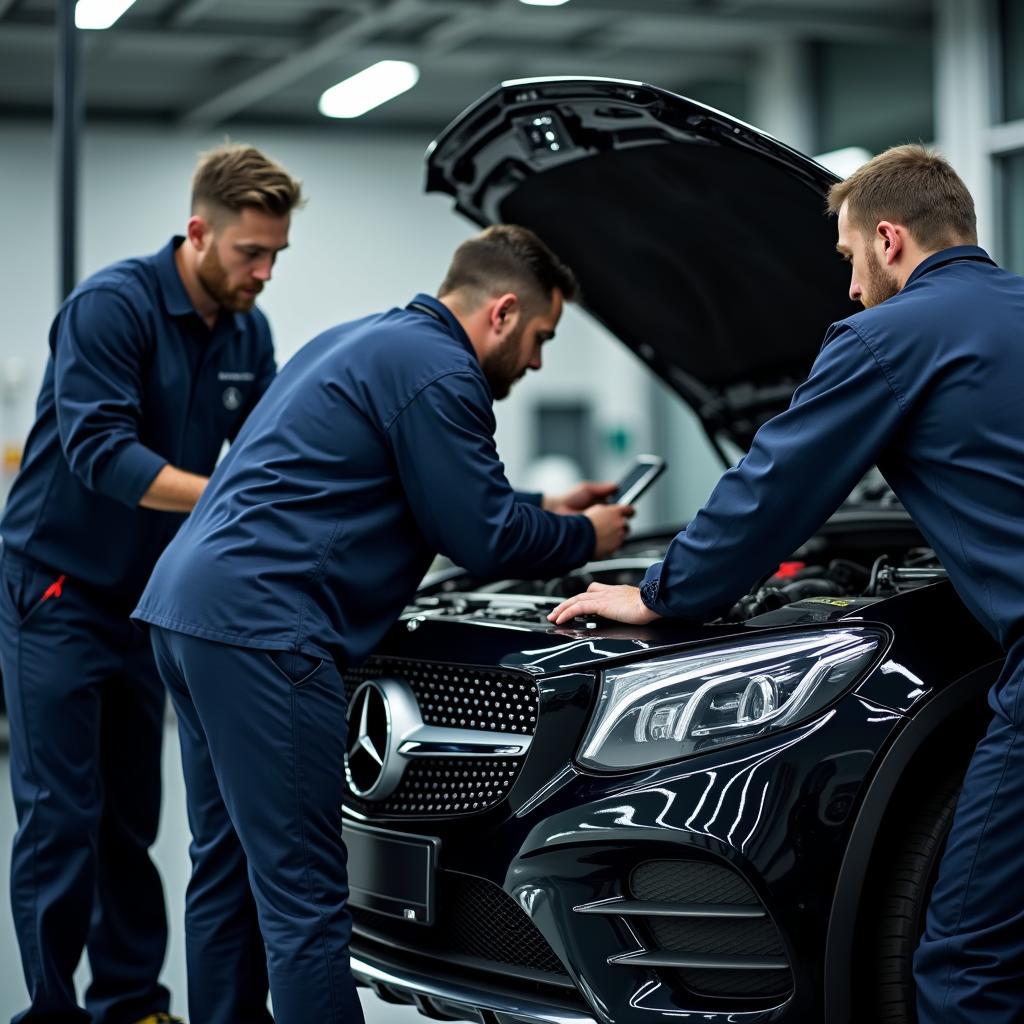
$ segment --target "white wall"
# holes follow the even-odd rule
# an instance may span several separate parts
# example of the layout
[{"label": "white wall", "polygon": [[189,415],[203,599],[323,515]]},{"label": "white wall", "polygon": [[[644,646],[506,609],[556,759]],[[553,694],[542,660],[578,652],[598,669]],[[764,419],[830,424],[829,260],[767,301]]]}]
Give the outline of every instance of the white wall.
[{"label": "white wall", "polygon": [[[311,201],[293,220],[292,248],[282,256],[261,303],[272,324],[281,362],[316,333],[331,324],[407,301],[417,291],[435,292],[454,247],[476,229],[452,212],[449,197],[423,194],[423,155],[428,137],[248,129],[230,131],[231,137],[258,145],[303,179]],[[0,445],[20,445],[31,422],[34,399],[47,354],[47,330],[57,304],[56,189],[52,139],[47,127],[0,125],[0,220],[5,232],[0,283]],[[154,251],[183,226],[187,216],[189,180],[198,152],[222,141],[223,134],[196,134],[155,127],[101,126],[87,128],[81,167],[80,275],[84,276],[119,258]],[[499,409],[499,447],[514,482],[525,480],[532,441],[531,407],[544,397],[591,397],[600,436],[624,427],[636,452],[651,445],[646,371],[627,351],[576,310],[570,309],[546,355],[547,369],[526,379]],[[599,444],[601,475],[616,475],[624,457]]]}]

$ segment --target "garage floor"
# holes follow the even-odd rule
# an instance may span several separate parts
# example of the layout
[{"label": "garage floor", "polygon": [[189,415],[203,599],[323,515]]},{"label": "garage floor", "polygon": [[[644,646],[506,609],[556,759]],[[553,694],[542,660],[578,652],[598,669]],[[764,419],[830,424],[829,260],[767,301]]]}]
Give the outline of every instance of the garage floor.
[{"label": "garage floor", "polygon": [[[172,992],[172,1011],[184,1015],[186,1011],[186,972],[183,934],[184,892],[189,872],[187,847],[189,838],[185,809],[185,795],[175,726],[167,725],[164,747],[164,775],[165,789],[160,833],[155,849],[155,857],[164,879],[170,922],[170,941],[162,979]],[[5,1024],[15,1012],[24,1009],[27,996],[21,972],[19,955],[11,918],[8,876],[11,840],[15,829],[15,816],[10,793],[9,760],[5,749],[0,756],[0,1023]],[[424,1024],[427,1020],[410,1007],[398,1007],[384,1003],[363,988],[360,992],[368,1024]],[[84,959],[75,978],[80,993],[88,983],[88,964]]]}]

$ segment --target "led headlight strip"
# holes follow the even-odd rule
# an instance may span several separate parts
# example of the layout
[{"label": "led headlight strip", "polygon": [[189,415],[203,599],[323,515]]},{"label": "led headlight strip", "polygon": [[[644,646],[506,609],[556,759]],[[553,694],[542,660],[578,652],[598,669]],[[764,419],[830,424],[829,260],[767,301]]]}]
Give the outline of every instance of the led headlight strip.
[{"label": "led headlight strip", "polygon": [[578,757],[581,765],[607,770],[634,768],[675,760],[719,744],[764,734],[807,719],[850,687],[865,673],[886,640],[881,631],[858,627],[789,634],[750,642],[734,642],[603,672],[599,700]]}]

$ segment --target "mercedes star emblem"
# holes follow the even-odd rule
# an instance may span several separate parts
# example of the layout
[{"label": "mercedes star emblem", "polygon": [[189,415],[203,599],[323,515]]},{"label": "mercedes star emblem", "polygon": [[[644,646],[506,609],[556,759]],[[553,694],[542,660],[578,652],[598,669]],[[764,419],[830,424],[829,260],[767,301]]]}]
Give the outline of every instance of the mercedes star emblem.
[{"label": "mercedes star emblem", "polygon": [[392,729],[391,709],[384,688],[374,679],[362,684],[354,693],[349,711],[349,747],[346,756],[346,769],[350,787],[356,795],[365,798],[383,799],[397,784],[397,778],[385,793],[383,784],[388,780],[387,766],[390,759],[390,741]]}]

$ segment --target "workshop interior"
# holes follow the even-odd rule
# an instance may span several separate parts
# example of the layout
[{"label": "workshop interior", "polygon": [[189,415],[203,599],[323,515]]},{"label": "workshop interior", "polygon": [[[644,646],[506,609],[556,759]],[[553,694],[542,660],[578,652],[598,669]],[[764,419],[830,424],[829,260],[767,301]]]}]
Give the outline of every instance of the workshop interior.
[{"label": "workshop interior", "polygon": [[[146,623],[175,630],[154,589],[187,556],[273,494],[272,487],[226,496],[274,400],[333,326],[416,312],[420,333],[445,329],[444,272],[456,248],[501,224],[525,227],[571,269],[577,287],[541,352],[493,409],[493,458],[519,496],[571,494],[581,481],[608,481],[599,503],[636,509],[618,545],[572,560],[461,562],[429,543],[446,532],[418,509],[382,528],[422,533],[423,575],[358,658],[260,639],[249,646],[337,664],[335,692],[348,724],[334,770],[350,972],[368,1024],[466,1020],[481,1024],[924,1024],[914,966],[966,772],[991,720],[1015,631],[995,635],[1000,589],[954,508],[947,527],[986,599],[969,597],[932,521],[908,511],[883,459],[860,464],[871,414],[828,436],[825,463],[849,466],[845,496],[767,567],[738,543],[737,591],[714,579],[686,579],[711,610],[687,619],[652,603],[652,566],[667,565],[721,479],[754,462],[819,360],[830,325],[885,311],[897,294],[865,310],[828,209],[829,192],[896,145],[937,149],[974,198],[976,260],[1024,275],[1024,2],[1016,0],[313,0],[0,0],[0,222],[6,227],[0,289],[0,537],[16,568],[0,570],[0,648],[75,595],[75,566],[47,562],[48,523],[66,523],[91,564],[121,565],[131,538],[70,503],[57,509],[48,483],[19,511],[19,473],[45,450],[88,489],[102,488],[117,455],[90,454],[89,416],[113,415],[134,444],[160,448],[163,428],[141,429],[151,373],[171,395],[206,356],[165,371],[145,349],[138,401],[121,389],[122,356],[92,367],[87,398],[69,396],[76,365],[62,333],[83,283],[123,260],[194,242],[188,186],[201,153],[252,145],[302,183],[283,243],[273,242],[265,279],[234,306],[199,272],[214,333],[259,311],[273,339],[279,387],[249,401],[253,373],[225,362],[210,400],[224,428],[210,456],[213,486],[197,507],[158,504],[161,558]],[[94,918],[66,969],[80,1016],[44,1016],[49,953],[25,939],[36,911],[20,882],[0,886],[0,1019],[57,1022],[204,1021],[187,951],[186,899],[198,850],[190,726],[171,684],[171,701],[159,693],[152,853],[167,921],[158,1000],[120,1017],[102,983],[104,885],[131,887],[131,874],[104,875],[104,839],[90,839],[81,855],[98,873]],[[33,704],[33,665],[17,642],[3,661],[6,702],[0,718],[0,876],[19,878],[19,858],[47,847],[49,782],[33,760],[79,726],[56,727],[61,705]],[[630,588],[657,619],[630,623],[594,610],[554,623],[552,613],[590,588]],[[353,496],[301,579],[311,587],[332,572],[332,546],[375,498]],[[368,471],[339,432],[329,471],[395,475],[385,497],[409,482],[397,455]],[[366,563],[357,581],[370,609],[402,587]],[[127,621],[153,564],[147,562],[114,645],[150,644],[143,621]],[[954,1022],[1024,1019],[1024,996],[1005,977],[1009,1014],[935,1018]],[[183,467],[206,414],[191,407],[176,423]],[[787,525],[818,506],[824,480],[804,477]],[[130,744],[100,735],[117,716],[104,711],[94,728],[131,778]],[[70,848],[52,853],[57,874],[94,870]],[[59,671],[70,693],[81,655],[69,636]],[[101,288],[130,311],[135,287],[108,275]],[[426,501],[441,521],[460,489],[442,485]],[[92,791],[118,829],[114,786],[98,781]],[[278,995],[278,1020],[296,1021],[302,994]],[[271,743],[251,773],[253,789],[279,756]],[[399,370],[367,361],[366,390]],[[996,508],[989,556],[1012,532]],[[144,332],[154,306],[111,329]],[[273,661],[297,702],[305,681]],[[360,615],[338,606],[333,625],[341,635]],[[265,940],[273,898],[255,895]],[[291,411],[321,407],[293,387]],[[253,574],[253,593],[272,586],[271,570]],[[80,590],[110,611],[96,581]],[[257,862],[243,826],[238,856]],[[283,993],[268,944],[271,993]],[[271,449],[284,475],[293,452]],[[202,643],[228,638],[210,622]],[[977,454],[966,440],[949,462]],[[225,782],[226,823],[237,808]]]}]

